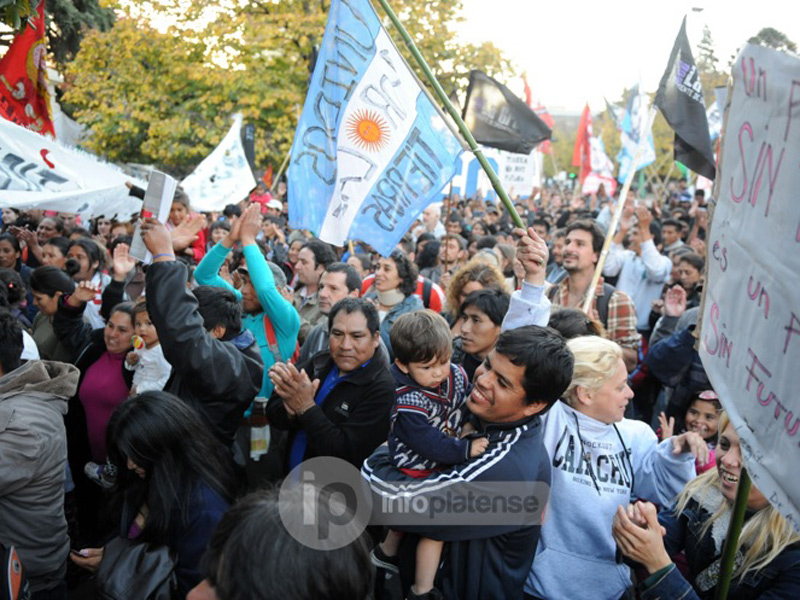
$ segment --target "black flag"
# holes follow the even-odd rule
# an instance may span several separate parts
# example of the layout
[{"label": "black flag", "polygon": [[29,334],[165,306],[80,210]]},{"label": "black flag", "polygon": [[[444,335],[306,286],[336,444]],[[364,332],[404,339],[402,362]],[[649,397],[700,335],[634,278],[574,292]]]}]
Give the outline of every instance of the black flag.
[{"label": "black flag", "polygon": [[685,16],[682,25],[673,47],[666,70],[661,80],[654,103],[660,110],[675,133],[674,150],[674,157],[692,170],[709,179],[715,179],[715,164],[699,75],[686,34],[686,19]]},{"label": "black flag", "polygon": [[529,154],[537,144],[550,138],[552,132],[545,122],[519,98],[506,87],[482,72],[473,70],[470,74],[470,79],[463,116],[465,122],[478,143],[487,146],[516,153]]}]

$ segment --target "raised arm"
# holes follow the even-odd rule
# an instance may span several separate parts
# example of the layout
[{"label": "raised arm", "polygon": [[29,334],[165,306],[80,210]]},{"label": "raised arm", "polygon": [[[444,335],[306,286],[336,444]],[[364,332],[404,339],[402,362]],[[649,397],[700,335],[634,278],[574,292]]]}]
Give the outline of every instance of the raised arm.
[{"label": "raised arm", "polygon": [[531,227],[526,231],[518,228],[513,231],[519,238],[517,245],[517,258],[522,265],[525,272],[522,288],[512,293],[508,311],[502,323],[502,330],[504,331],[528,325],[546,326],[549,320],[551,304],[544,293],[544,288],[548,250],[545,243]]},{"label": "raised arm", "polygon": [[226,237],[213,247],[202,259],[199,263],[194,273],[195,281],[200,285],[210,285],[227,289],[233,291],[236,296],[241,299],[241,293],[232,286],[219,275],[219,271],[225,261],[228,254],[234,246],[239,240],[239,226],[241,221],[240,219],[233,223],[231,230]]},{"label": "raised arm", "polygon": [[64,346],[69,349],[75,359],[90,340],[93,329],[83,318],[84,310],[87,302],[91,301],[100,292],[98,287],[93,286],[90,282],[81,282],[69,297],[60,299],[53,323],[54,333]]},{"label": "raised arm", "polygon": [[261,217],[258,204],[253,204],[245,210],[240,221],[240,237],[251,283],[255,290],[260,303],[266,315],[271,321],[276,331],[280,333],[287,338],[296,338],[300,327],[300,316],[291,303],[286,300],[277,288],[273,275],[260,249],[256,243],[256,236],[260,225]]}]

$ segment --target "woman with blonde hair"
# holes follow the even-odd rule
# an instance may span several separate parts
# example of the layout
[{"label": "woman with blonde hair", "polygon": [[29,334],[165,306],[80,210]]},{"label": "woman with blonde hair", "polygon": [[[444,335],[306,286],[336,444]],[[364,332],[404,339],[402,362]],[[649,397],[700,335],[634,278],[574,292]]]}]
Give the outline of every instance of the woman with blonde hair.
[{"label": "woman with blonde hair", "polygon": [[[739,436],[724,411],[719,418],[719,439],[716,451],[716,468],[707,471],[689,483],[678,497],[674,511],[664,511],[656,517],[656,508],[647,502],[629,506],[627,512],[620,506],[614,520],[613,535],[624,556],[643,564],[650,576],[639,585],[642,599],[658,598],[665,600],[712,598],[719,579],[721,555],[743,466]],[[727,598],[733,600],[800,597],[800,536],[789,523],[768,501],[761,491],[752,485],[747,500],[746,520],[737,544],[734,571]],[[682,575],[670,558],[683,552],[689,572]]]},{"label": "woman with blonde hair", "polygon": [[455,273],[446,289],[446,309],[443,315],[451,325],[451,330],[455,337],[460,329],[459,324],[459,313],[464,300],[471,292],[487,289],[495,289],[507,293],[509,292],[504,277],[497,267],[476,257],[469,261]]},{"label": "woman with blonde hair", "polygon": [[526,598],[584,598],[589,590],[596,600],[619,600],[630,586],[630,570],[622,561],[611,533],[611,527],[618,505],[628,505],[631,497],[645,498],[663,504],[669,503],[694,476],[694,455],[698,454],[702,463],[708,456],[707,445],[697,433],[689,432],[659,443],[654,433],[646,423],[624,418],[625,409],[633,394],[627,384],[627,374],[620,345],[596,336],[580,336],[566,342],[575,360],[572,380],[563,397],[544,417],[544,444],[551,460],[552,478],[547,520],[542,528],[535,558],[525,586]]}]

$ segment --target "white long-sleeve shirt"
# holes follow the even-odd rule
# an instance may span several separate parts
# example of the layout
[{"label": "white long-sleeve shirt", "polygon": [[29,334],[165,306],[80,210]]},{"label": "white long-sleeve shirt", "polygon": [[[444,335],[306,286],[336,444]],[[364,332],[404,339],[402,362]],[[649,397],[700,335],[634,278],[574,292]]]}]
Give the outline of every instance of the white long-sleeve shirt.
[{"label": "white long-sleeve shirt", "polygon": [[136,393],[141,393],[147,391],[159,391],[163,389],[167,382],[171,373],[172,368],[170,364],[164,356],[161,345],[159,344],[151,348],[142,348],[135,351],[139,356],[139,361],[133,366],[129,366],[126,360],[125,362],[126,369],[134,371],[133,384],[136,389]]},{"label": "white long-sleeve shirt", "polygon": [[615,287],[629,295],[635,303],[637,318],[637,329],[647,329],[649,316],[652,302],[660,297],[664,284],[669,281],[672,268],[672,260],[659,253],[652,239],[642,243],[641,257],[631,250],[626,250],[613,242],[603,268],[603,276],[619,276]]}]

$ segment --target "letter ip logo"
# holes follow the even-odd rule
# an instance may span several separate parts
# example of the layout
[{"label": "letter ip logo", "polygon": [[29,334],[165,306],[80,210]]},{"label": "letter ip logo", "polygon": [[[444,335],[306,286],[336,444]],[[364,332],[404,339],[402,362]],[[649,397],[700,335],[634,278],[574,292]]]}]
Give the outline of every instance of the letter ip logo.
[{"label": "letter ip logo", "polygon": [[282,483],[279,495],[279,510],[282,522],[291,536],[303,545],[318,550],[335,550],[346,546],[356,540],[367,527],[372,510],[372,502],[368,484],[351,464],[343,460],[331,457],[320,457],[306,461],[295,467]]}]

